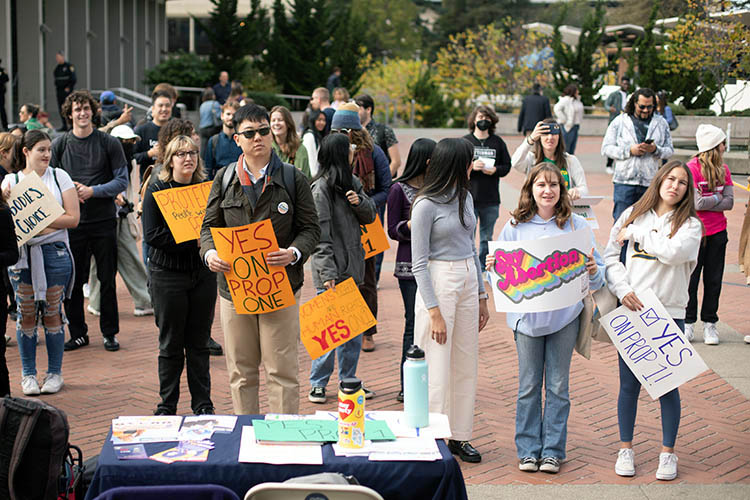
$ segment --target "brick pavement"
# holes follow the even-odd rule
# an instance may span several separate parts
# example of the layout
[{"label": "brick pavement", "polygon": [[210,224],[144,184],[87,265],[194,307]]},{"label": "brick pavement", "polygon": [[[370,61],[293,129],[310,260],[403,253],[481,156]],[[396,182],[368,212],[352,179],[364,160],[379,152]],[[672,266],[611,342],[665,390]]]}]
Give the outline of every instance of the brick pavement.
[{"label": "brick pavement", "polygon": [[[568,458],[559,475],[529,474],[518,472],[513,441],[517,371],[517,361],[511,333],[502,314],[492,313],[491,323],[480,335],[480,378],[475,416],[474,443],[484,455],[482,464],[461,464],[467,484],[621,484],[638,485],[654,483],[660,444],[659,406],[642,391],[635,444],[638,476],[631,479],[617,477],[612,470],[618,444],[616,409],[617,379],[616,356],[612,347],[595,344],[590,362],[574,353],[571,376],[571,411],[568,442]],[[132,300],[119,282],[122,350],[114,354],[104,351],[95,318],[88,314],[92,343],[89,347],[65,354],[64,365],[65,389],[58,394],[42,398],[68,412],[72,442],[82,447],[86,456],[98,453],[112,418],[118,415],[150,414],[158,400],[157,362],[157,333],[152,317],[136,318],[132,315]],[[750,483],[750,401],[710,370],[681,388],[683,415],[677,446],[680,474],[676,482],[695,484],[726,483]],[[398,366],[400,354],[403,310],[397,284],[389,271],[395,257],[395,245],[388,251],[380,288],[380,313],[376,352],[361,355],[358,375],[379,395],[367,404],[372,409],[401,409],[395,398],[399,389]],[[597,158],[599,139],[581,137],[578,154],[584,161],[591,194],[611,196],[611,182]],[[735,329],[748,333],[743,312],[750,299],[750,287],[727,285],[723,291],[720,312],[721,319]],[[224,357],[211,357],[211,367],[214,402],[219,412],[232,412]],[[744,204],[743,192],[730,216],[728,264],[737,264],[737,242]],[[306,398],[310,360],[300,347],[301,413],[309,413],[321,408],[334,409],[333,401],[323,406],[310,404]],[[7,350],[13,392],[19,395],[20,363],[15,342]],[[596,232],[597,240],[604,245],[610,224],[611,199],[594,208],[604,229]],[[418,136],[410,131],[400,134],[404,161],[411,142]],[[184,376],[179,413],[190,413]],[[725,282],[744,285],[744,277],[737,272],[726,272]],[[313,296],[309,272],[301,300],[305,301]],[[38,357],[40,372],[46,366],[44,342],[40,343]],[[514,172],[504,181],[518,189],[522,177]],[[223,344],[223,336],[217,320],[213,330],[214,338]],[[500,231],[508,216],[505,208],[495,230]],[[511,151],[520,141],[520,136],[507,138]],[[429,131],[434,138],[450,135],[445,131]],[[335,392],[335,376],[327,388]],[[265,410],[265,395],[262,391],[261,411]]]}]

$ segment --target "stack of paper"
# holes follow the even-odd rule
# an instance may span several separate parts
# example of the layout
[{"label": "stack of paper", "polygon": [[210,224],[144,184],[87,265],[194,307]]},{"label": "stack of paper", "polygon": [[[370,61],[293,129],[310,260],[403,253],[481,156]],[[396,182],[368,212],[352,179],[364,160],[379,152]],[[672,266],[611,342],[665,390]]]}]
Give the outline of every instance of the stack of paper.
[{"label": "stack of paper", "polygon": [[303,445],[296,444],[282,445],[269,445],[256,443],[255,428],[251,426],[243,426],[238,461],[245,463],[267,463],[279,465],[288,464],[323,465],[321,445]]},{"label": "stack of paper", "polygon": [[207,439],[211,438],[213,432],[226,433],[231,433],[236,425],[237,416],[223,415],[203,415],[199,416],[189,416],[185,418],[180,429],[179,436],[179,441]]},{"label": "stack of paper", "polygon": [[179,431],[182,420],[181,416],[123,416],[112,419],[112,435],[111,440],[115,445],[120,444],[147,443],[159,442],[178,441]]}]

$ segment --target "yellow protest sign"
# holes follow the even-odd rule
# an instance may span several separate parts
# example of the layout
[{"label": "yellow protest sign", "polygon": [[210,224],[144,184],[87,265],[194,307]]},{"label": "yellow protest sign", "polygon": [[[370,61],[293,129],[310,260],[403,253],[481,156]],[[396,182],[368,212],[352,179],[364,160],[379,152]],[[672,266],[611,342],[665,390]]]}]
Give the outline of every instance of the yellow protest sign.
[{"label": "yellow protest sign", "polygon": [[295,298],[285,268],[269,265],[266,260],[266,255],[279,249],[270,218],[259,222],[238,227],[220,228],[211,228],[214,244],[220,258],[230,263],[232,271],[224,273],[233,301],[237,314],[262,314],[282,309],[295,304]]},{"label": "yellow protest sign", "polygon": [[335,289],[326,291],[300,306],[300,330],[301,340],[312,359],[316,359],[340,345],[356,337],[369,328],[376,324],[376,320],[364,300],[352,277],[336,285]]},{"label": "yellow protest sign", "polygon": [[20,247],[29,240],[40,233],[65,212],[54,196],[41,179],[36,172],[32,172],[12,188],[7,201],[14,221],[17,244]]},{"label": "yellow protest sign", "polygon": [[381,253],[390,248],[389,243],[379,216],[377,214],[375,221],[366,225],[360,225],[361,231],[361,239],[362,245],[365,251],[365,260]]},{"label": "yellow protest sign", "polygon": [[200,230],[205,213],[208,197],[213,182],[209,182],[156,191],[152,194],[174,238],[177,243],[198,239],[200,235]]}]

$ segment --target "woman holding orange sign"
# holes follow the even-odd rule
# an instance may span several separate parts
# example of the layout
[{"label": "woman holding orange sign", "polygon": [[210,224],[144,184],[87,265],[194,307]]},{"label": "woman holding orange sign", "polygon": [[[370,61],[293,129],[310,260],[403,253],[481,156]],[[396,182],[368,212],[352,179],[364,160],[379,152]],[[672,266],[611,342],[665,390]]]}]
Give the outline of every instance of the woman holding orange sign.
[{"label": "woman holding orange sign", "polygon": [[[331,134],[323,140],[319,154],[320,167],[311,187],[321,229],[320,241],[311,258],[313,280],[318,294],[334,288],[336,284],[352,277],[359,287],[364,284],[365,262],[365,253],[361,243],[360,225],[370,224],[376,219],[375,203],[366,195],[358,178],[352,174],[351,164],[354,154],[346,134]],[[339,380],[355,376],[363,335],[359,335],[312,361],[310,378],[311,386],[309,400],[314,403],[326,403],[325,388],[333,371],[334,355],[339,359]],[[366,397],[374,393],[365,389]]]},{"label": "woman holding orange sign", "polygon": [[200,258],[198,241],[192,240],[177,244],[154,198],[154,192],[166,189],[182,187],[202,182],[205,178],[196,140],[180,134],[169,142],[164,151],[164,161],[157,180],[149,186],[143,203],[144,239],[149,244],[149,264],[150,286],[156,324],[159,328],[159,349],[158,366],[161,401],[155,410],[154,415],[176,415],[181,374],[186,360],[188,385],[191,395],[191,408],[195,414],[214,414],[214,408],[210,396],[210,384],[208,340],[216,301],[216,275],[205,266]]}]

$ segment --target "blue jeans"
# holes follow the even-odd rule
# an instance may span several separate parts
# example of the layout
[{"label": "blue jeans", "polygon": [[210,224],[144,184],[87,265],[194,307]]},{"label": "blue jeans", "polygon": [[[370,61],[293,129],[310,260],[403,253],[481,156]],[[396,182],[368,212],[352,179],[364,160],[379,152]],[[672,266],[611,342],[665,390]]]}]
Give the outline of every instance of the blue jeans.
[{"label": "blue jeans", "polygon": [[488,253],[488,241],[493,240],[494,229],[495,223],[499,216],[499,205],[476,206],[475,204],[474,212],[478,222],[480,242],[479,255],[481,265],[484,265],[485,259]]},{"label": "blue jeans", "polygon": [[[519,388],[516,412],[516,426],[515,441],[518,458],[531,457],[537,459],[547,457],[566,458],[567,422],[570,410],[569,389],[570,363],[579,328],[579,317],[560,330],[552,334],[540,337],[531,337],[515,331],[519,365]],[[545,385],[545,406],[542,414],[542,381]]]},{"label": "blue jeans", "polygon": [[34,301],[33,290],[31,283],[31,272],[27,269],[17,271],[9,270],[10,279],[15,291],[19,314],[16,324],[18,345],[22,366],[22,376],[36,375],[37,318],[40,314],[43,319],[48,360],[47,372],[51,374],[61,374],[65,338],[64,333],[65,320],[61,310],[66,291],[65,287],[73,270],[72,258],[64,243],[56,242],[42,245],[44,260],[44,268],[47,285],[46,301],[37,303]]},{"label": "blue jeans", "polygon": [[[632,442],[637,411],[638,398],[641,388],[641,384],[618,353],[620,384],[618,399],[618,422],[621,442]],[[666,447],[674,447],[681,417],[681,406],[679,392],[677,387],[659,398],[661,412],[662,430],[663,439],[662,444]],[[685,322],[681,319],[674,319],[675,322],[683,332]]]},{"label": "blue jeans", "polygon": [[625,210],[639,200],[647,190],[647,187],[638,185],[633,185],[614,183],[613,202],[614,200],[613,213],[613,217],[615,222]]},{"label": "blue jeans", "polygon": [[580,125],[575,125],[567,132],[563,132],[563,136],[566,152],[572,155],[574,154],[577,144],[578,136]]},{"label": "blue jeans", "polygon": [[415,280],[399,279],[398,281],[404,307],[404,314],[405,322],[402,346],[402,355],[400,365],[400,372],[401,390],[403,390],[403,365],[405,361],[406,352],[414,342],[415,303],[417,290],[417,284]]},{"label": "blue jeans", "polygon": [[[360,334],[350,340],[312,361],[311,368],[310,379],[311,387],[321,387],[325,388],[333,371],[335,355],[338,355],[338,371],[339,381],[344,378],[355,377],[362,344],[362,334]],[[324,292],[324,289],[317,289],[318,295]]]}]

